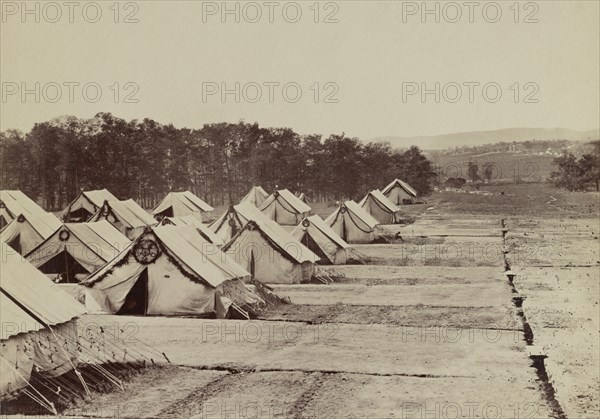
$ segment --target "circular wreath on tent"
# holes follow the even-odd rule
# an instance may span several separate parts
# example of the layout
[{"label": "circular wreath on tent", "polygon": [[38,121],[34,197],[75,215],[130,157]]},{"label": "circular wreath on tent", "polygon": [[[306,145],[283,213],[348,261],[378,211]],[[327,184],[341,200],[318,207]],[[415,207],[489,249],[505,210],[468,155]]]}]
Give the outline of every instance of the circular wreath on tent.
[{"label": "circular wreath on tent", "polygon": [[234,227],[236,224],[235,220],[232,218],[231,218],[228,220],[228,224],[232,227]]},{"label": "circular wreath on tent", "polygon": [[305,219],[305,220],[302,221],[302,223],[303,227],[308,228],[310,226],[310,222],[309,221]]},{"label": "circular wreath on tent", "polygon": [[25,222],[25,218],[23,214],[19,214],[18,218],[17,216],[17,220],[20,224],[21,223]]},{"label": "circular wreath on tent", "polygon": [[159,247],[155,240],[148,239],[140,239],[135,245],[133,249],[133,254],[136,260],[141,264],[146,265],[154,262],[160,256],[161,252]]},{"label": "circular wreath on tent", "polygon": [[66,230],[62,230],[59,234],[59,240],[63,241],[67,241],[70,237],[70,232]]},{"label": "circular wreath on tent", "polygon": [[0,209],[2,209],[6,208],[5,203],[2,201],[0,201]]},{"label": "circular wreath on tent", "polygon": [[256,230],[258,228],[257,224],[253,221],[249,221],[247,225],[247,229],[251,231]]},{"label": "circular wreath on tent", "polygon": [[342,206],[340,209],[340,213],[344,214],[344,213],[348,212],[347,211],[346,207]]}]

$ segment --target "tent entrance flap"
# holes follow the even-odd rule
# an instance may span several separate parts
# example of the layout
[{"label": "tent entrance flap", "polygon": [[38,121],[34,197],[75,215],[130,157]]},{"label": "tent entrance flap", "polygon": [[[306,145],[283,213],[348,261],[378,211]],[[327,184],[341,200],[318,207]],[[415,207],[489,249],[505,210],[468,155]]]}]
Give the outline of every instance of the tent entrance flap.
[{"label": "tent entrance flap", "polygon": [[314,240],[306,231],[300,242],[319,257],[319,261],[323,264],[330,264],[331,262],[329,258],[320,246]]},{"label": "tent entrance flap", "polygon": [[77,221],[84,222],[90,218],[93,214],[94,213],[90,213],[87,209],[83,208],[78,209],[68,213],[67,220],[70,221]]},{"label": "tent entrance flap", "polygon": [[255,278],[255,272],[256,268],[255,263],[254,252],[252,249],[251,253],[250,268],[250,273],[252,278]]},{"label": "tent entrance flap", "polygon": [[79,281],[76,277],[77,274],[89,274],[89,272],[74,258],[65,250],[63,250],[38,268],[41,272],[52,274],[60,274],[60,283],[78,283]]},{"label": "tent entrance flap", "polygon": [[17,234],[13,239],[8,242],[6,244],[18,253],[22,254],[21,247],[20,234]]},{"label": "tent entrance flap", "polygon": [[140,274],[135,284],[129,291],[122,306],[117,313],[121,315],[144,315],[147,313],[148,299],[148,270],[146,267]]},{"label": "tent entrance flap", "polygon": [[158,214],[157,215],[163,216],[169,218],[174,217],[174,213],[173,206],[171,206],[166,209]]}]

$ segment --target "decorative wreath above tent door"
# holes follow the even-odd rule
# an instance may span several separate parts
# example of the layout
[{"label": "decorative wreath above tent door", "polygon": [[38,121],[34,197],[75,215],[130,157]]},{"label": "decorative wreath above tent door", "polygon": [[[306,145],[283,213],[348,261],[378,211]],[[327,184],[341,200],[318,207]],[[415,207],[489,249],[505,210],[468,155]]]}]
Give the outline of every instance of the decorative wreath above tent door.
[{"label": "decorative wreath above tent door", "polygon": [[140,263],[146,265],[154,262],[160,256],[161,252],[159,247],[156,241],[151,239],[140,239],[135,245],[133,249],[133,254],[136,260]]}]

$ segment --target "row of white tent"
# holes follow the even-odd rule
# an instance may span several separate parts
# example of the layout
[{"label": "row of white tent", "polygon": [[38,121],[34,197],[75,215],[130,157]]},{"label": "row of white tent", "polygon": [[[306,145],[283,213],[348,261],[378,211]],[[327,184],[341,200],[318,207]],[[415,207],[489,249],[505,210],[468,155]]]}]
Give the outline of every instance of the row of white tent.
[{"label": "row of white tent", "polygon": [[[367,243],[373,241],[377,234],[376,226],[383,223],[374,217],[385,218],[384,223],[395,222],[399,210],[379,191],[370,192],[359,204],[349,200],[343,203],[324,221],[318,215],[308,216],[311,207],[287,190],[280,190],[269,196],[259,187],[254,187],[239,205],[232,206],[219,218],[209,226],[202,223],[200,217],[190,214],[183,216],[166,216],[159,223],[133,201],[105,201],[87,223],[61,223],[51,214],[41,211],[37,216],[20,214],[0,232],[0,242],[23,254],[26,259],[57,282],[82,283],[91,288],[102,288],[95,274],[109,265],[118,268],[136,252],[171,254],[163,250],[170,247],[165,242],[192,230],[197,242],[187,241],[174,245],[169,266],[183,267],[182,262],[173,262],[174,258],[206,258],[206,253],[214,253],[224,262],[221,268],[226,272],[237,272],[236,267],[242,266],[246,275],[220,276],[220,281],[245,279],[252,277],[266,283],[291,283],[308,281],[314,273],[314,263],[345,264],[351,256],[352,248],[348,243]],[[107,304],[100,292],[89,300],[106,311],[119,312],[126,295],[122,295],[116,303]],[[147,300],[142,306],[146,313],[177,311],[182,307],[173,307],[155,310]],[[129,278],[134,285],[143,270],[146,274],[155,269],[141,270]],[[205,286],[214,283],[204,278],[201,271],[194,273]],[[258,301],[253,297],[232,302],[242,305]],[[145,290],[161,291],[151,279]],[[155,233],[169,228],[178,234],[165,235]],[[214,310],[217,304],[214,300],[206,309]],[[173,206],[165,206],[161,211],[173,211]],[[290,231],[283,228],[280,224],[293,226]],[[258,208],[252,205],[264,197]],[[128,292],[132,290],[123,284],[122,289]],[[190,305],[189,312],[198,310]],[[189,273],[184,267],[180,271]]]},{"label": "row of white tent", "polygon": [[179,216],[194,215],[200,218],[202,213],[211,211],[215,209],[189,191],[179,192],[170,192],[152,211],[152,217],[132,200],[120,201],[106,189],[101,190],[83,191],[60,213],[60,218],[67,222],[77,222],[94,221],[102,217],[106,218],[112,209],[115,217],[125,218],[124,224],[130,226],[136,226],[148,221],[148,219],[157,218]]},{"label": "row of white tent", "polygon": [[[123,224],[133,229],[144,222],[148,222],[147,213],[132,200],[120,201],[106,189],[101,190],[83,191],[61,212],[60,217],[65,222],[81,222],[108,216],[113,206],[117,207],[114,211],[116,216],[124,218]],[[201,213],[213,211],[212,207],[189,191],[182,192],[171,192],[152,210],[152,215],[157,218],[192,215],[201,217]],[[20,214],[27,216],[41,216],[48,214],[32,200],[20,191],[16,190],[8,191],[0,191],[0,229],[10,222]],[[240,201],[249,203],[274,215],[285,218],[286,205],[281,206],[281,201],[276,193],[269,195],[261,186],[256,186]],[[394,205],[401,205],[414,203],[417,198],[417,193],[411,186],[399,179],[395,179],[380,192]],[[303,193],[297,198],[287,190],[282,190],[283,200],[299,202],[298,207],[302,212],[308,212],[309,208],[306,204],[306,198]],[[298,220],[294,217],[293,221],[297,224]],[[136,220],[140,217],[141,222]]]},{"label": "row of white tent", "polygon": [[[152,314],[213,313],[222,319],[232,313],[245,314],[243,307],[261,305],[264,301],[247,282],[252,278],[265,282],[305,282],[315,273],[315,262],[346,263],[352,249],[347,242],[370,242],[374,237],[379,216],[392,223],[397,209],[378,191],[371,192],[358,204],[352,201],[343,202],[325,221],[316,215],[309,216],[310,209],[305,200],[283,189],[269,196],[261,187],[254,187],[239,205],[232,206],[210,226],[203,224],[196,210],[209,211],[211,207],[202,205],[187,192],[167,197],[155,210],[162,218],[159,223],[131,200],[119,201],[106,190],[83,193],[68,207],[69,217],[74,220],[87,219],[86,223],[62,222],[19,191],[0,191],[0,216],[6,225],[0,232],[1,252],[0,312],[3,324],[17,327],[3,327],[0,357],[2,372],[0,379],[0,399],[4,400],[20,391],[27,391],[32,398],[52,411],[53,406],[30,384],[34,373],[39,381],[77,368],[79,342],[76,322],[78,316],[88,311],[127,314]],[[54,284],[57,273],[77,283],[76,288]],[[85,308],[62,288],[73,294],[84,295]],[[279,223],[294,226],[287,231]]]},{"label": "row of white tent", "polygon": [[[407,205],[417,203],[418,195],[415,189],[405,182],[399,179],[395,179],[381,191],[384,196],[395,205]],[[260,186],[254,186],[244,198],[242,198],[241,202],[247,202],[259,208],[270,195]],[[300,193],[298,197],[302,202],[307,203],[307,199],[304,193]]]}]

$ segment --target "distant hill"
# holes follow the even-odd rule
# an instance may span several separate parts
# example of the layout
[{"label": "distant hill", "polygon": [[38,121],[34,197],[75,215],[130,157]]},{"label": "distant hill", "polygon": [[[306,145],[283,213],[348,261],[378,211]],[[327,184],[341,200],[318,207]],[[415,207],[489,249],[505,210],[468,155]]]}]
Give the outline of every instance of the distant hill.
[{"label": "distant hill", "polygon": [[379,137],[370,141],[381,142],[388,141],[393,147],[400,148],[407,148],[413,145],[417,145],[424,150],[437,150],[463,146],[478,146],[502,142],[507,142],[533,140],[555,140],[586,141],[595,140],[600,138],[600,129],[585,131],[577,131],[564,128],[553,128],[549,129],[541,128],[510,128],[506,129],[456,133],[431,136],[407,137],[390,136],[386,137]]}]

